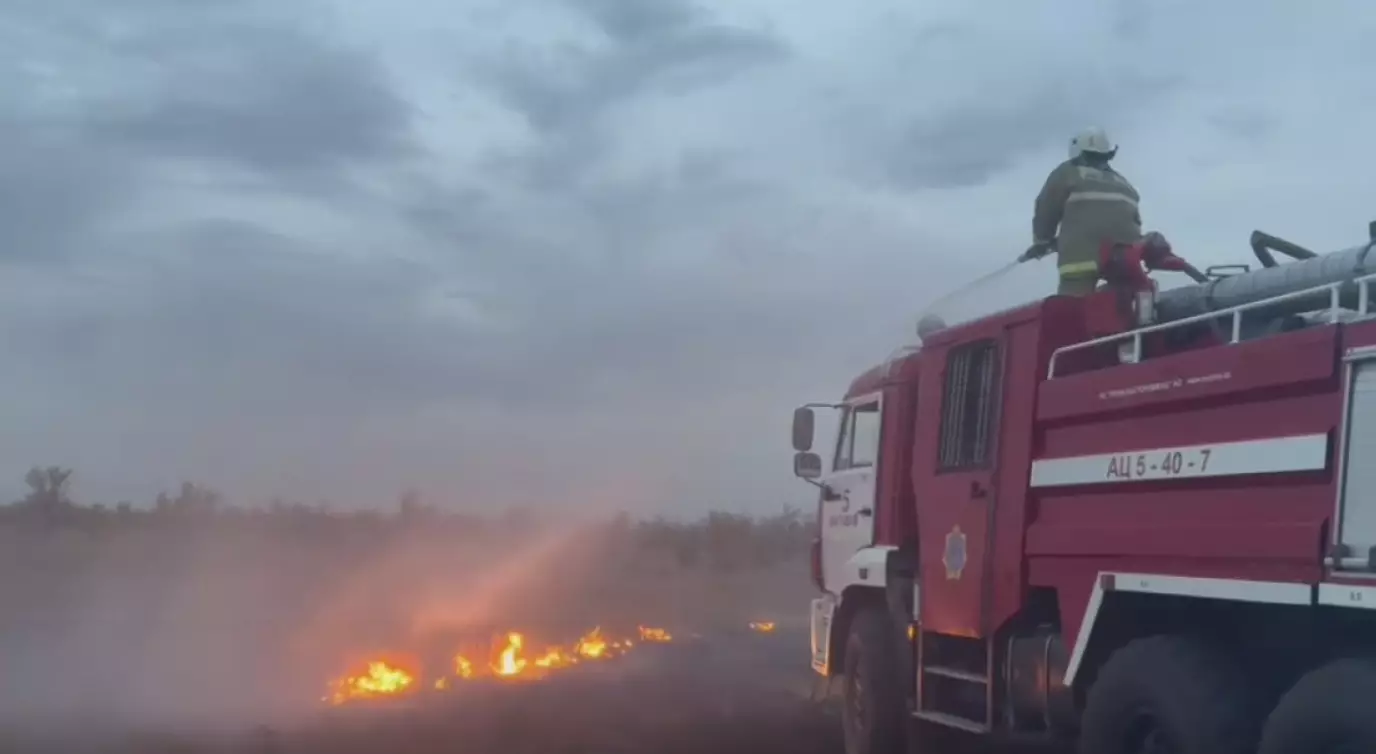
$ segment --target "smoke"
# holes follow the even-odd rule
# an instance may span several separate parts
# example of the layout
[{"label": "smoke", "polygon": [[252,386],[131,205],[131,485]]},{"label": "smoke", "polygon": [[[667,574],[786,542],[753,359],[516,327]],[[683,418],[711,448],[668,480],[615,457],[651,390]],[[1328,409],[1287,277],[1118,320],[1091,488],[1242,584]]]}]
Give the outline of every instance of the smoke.
[{"label": "smoke", "polygon": [[129,531],[110,538],[81,532],[60,531],[29,539],[10,531],[9,559],[26,561],[0,575],[12,612],[0,637],[0,710],[11,721],[48,726],[79,720],[97,724],[206,724],[254,716],[272,709],[282,676],[283,629],[310,608],[309,584],[327,574],[328,562],[312,562],[305,552],[232,533]]},{"label": "smoke", "polygon": [[[551,524],[516,518],[504,521],[358,521],[323,517],[299,525],[255,519],[43,530],[0,528],[0,725],[46,730],[151,728],[208,731],[291,724],[319,715],[326,682],[353,660],[378,651],[424,652],[449,647],[457,636],[483,636],[512,627],[562,641],[596,625],[634,629],[636,624],[691,624],[695,630],[800,612],[809,595],[805,569],[784,542],[774,563],[748,563],[749,558],[692,555],[671,536],[689,536],[666,524],[657,540],[623,520]],[[747,555],[764,547],[753,540],[730,545]]]}]

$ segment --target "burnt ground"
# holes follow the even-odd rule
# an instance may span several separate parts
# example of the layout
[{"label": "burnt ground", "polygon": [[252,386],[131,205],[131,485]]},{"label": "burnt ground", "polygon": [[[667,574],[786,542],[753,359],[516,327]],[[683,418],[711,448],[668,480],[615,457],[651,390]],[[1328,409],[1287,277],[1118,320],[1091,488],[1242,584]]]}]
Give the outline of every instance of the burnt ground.
[{"label": "burnt ground", "polygon": [[[180,526],[150,515],[145,522],[103,523],[93,529],[0,527],[0,754],[429,754],[521,754],[525,752],[842,754],[836,714],[807,699],[812,687],[806,617],[798,614],[813,595],[804,554],[762,563],[752,560],[796,526],[721,527],[715,518],[703,525],[559,532],[533,538],[522,526],[508,532],[370,522],[325,516],[301,523],[293,514]],[[596,624],[613,636],[630,636],[639,624],[669,628],[677,637],[671,645],[638,645],[628,657],[564,671],[539,684],[459,685],[452,694],[430,694],[410,704],[322,709],[315,698],[352,654],[389,650],[452,653],[457,632],[519,628],[534,636],[575,637]],[[951,754],[971,750],[968,741],[934,741],[922,733],[921,754]],[[776,621],[778,633],[758,636],[744,627],[752,620]],[[128,724],[154,719],[184,721],[182,727]],[[187,720],[214,721],[215,732],[184,727]]]},{"label": "burnt ground", "polygon": [[[323,709],[315,719],[285,726],[247,726],[213,735],[165,730],[81,730],[77,720],[59,734],[0,730],[0,752],[7,754],[365,754],[744,754],[842,754],[836,704],[812,700],[818,689],[807,663],[807,634],[783,631],[772,635],[737,634],[691,639],[664,645],[645,645],[613,663],[574,669],[540,682],[477,684],[403,703]],[[991,749],[966,739],[928,730],[920,754],[973,754]]]},{"label": "burnt ground", "polygon": [[740,634],[688,640],[665,645],[645,645],[613,663],[574,669],[540,682],[474,685],[404,703],[324,709],[316,719],[280,727],[252,726],[215,734],[158,730],[81,730],[77,720],[62,731],[23,732],[13,729],[0,734],[0,751],[17,754],[344,754],[382,751],[397,754],[463,753],[468,754],[707,754],[778,752],[782,754],[837,754],[842,750],[834,711],[808,699],[813,677],[806,664],[807,636],[783,632],[769,635]]}]

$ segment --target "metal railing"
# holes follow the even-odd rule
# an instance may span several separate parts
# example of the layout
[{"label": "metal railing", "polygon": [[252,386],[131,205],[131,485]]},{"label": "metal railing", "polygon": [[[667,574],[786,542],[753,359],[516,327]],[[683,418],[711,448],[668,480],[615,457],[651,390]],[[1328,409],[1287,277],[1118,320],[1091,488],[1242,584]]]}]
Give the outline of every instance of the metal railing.
[{"label": "metal railing", "polygon": [[[1328,324],[1338,324],[1342,311],[1353,311],[1365,314],[1369,308],[1370,298],[1370,283],[1376,280],[1376,272],[1355,278],[1323,284],[1169,322],[1151,325],[1058,348],[1051,354],[1047,376],[1048,380],[1055,378],[1057,359],[1063,354],[1130,340],[1133,344],[1132,363],[1141,362],[1142,340],[1144,335],[1202,322],[1231,317],[1231,335],[1229,344],[1237,344],[1241,339],[1242,315],[1246,312],[1277,303],[1307,297],[1326,290],[1329,294]],[[1349,309],[1341,305],[1341,292],[1343,288],[1355,284],[1358,288],[1358,301],[1356,309]]]}]

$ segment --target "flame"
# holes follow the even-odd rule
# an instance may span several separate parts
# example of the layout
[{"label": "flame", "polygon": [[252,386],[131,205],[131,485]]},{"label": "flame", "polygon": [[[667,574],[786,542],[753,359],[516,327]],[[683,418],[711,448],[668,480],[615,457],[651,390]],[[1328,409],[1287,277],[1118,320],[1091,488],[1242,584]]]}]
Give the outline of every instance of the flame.
[{"label": "flame", "polygon": [[644,641],[658,643],[664,643],[672,641],[672,636],[669,632],[662,628],[640,626],[638,628],[640,639]]},{"label": "flame", "polygon": [[522,634],[515,632],[507,633],[507,644],[501,651],[497,660],[493,667],[494,672],[499,676],[508,677],[520,674],[526,668],[527,660],[521,654],[524,642]]},{"label": "flame", "polygon": [[762,621],[760,622],[753,622],[749,623],[749,628],[754,631],[761,633],[770,633],[774,631],[776,627],[775,623],[772,621]]},{"label": "flame", "polygon": [[601,634],[600,627],[596,627],[579,639],[575,646],[576,653],[580,656],[591,659],[596,659],[606,655],[608,648],[608,644]]},{"label": "flame", "polygon": [[566,654],[561,648],[554,647],[546,650],[545,654],[535,659],[533,664],[538,668],[547,669],[564,667],[577,662],[577,657]]},{"label": "flame", "polygon": [[[608,660],[627,654],[635,644],[627,638],[607,638],[600,627],[595,627],[571,643],[562,645],[533,645],[523,632],[509,631],[494,638],[489,655],[486,660],[466,649],[451,656],[450,666],[423,680],[436,693],[454,689],[457,682],[476,681],[483,678],[537,680],[551,673],[583,663]],[[417,688],[423,688],[418,681],[419,674],[379,660],[368,663],[366,673],[346,677],[332,684],[333,692],[324,700],[334,704],[396,696]],[[640,639],[652,642],[667,642],[672,638],[665,629],[639,627]]]},{"label": "flame", "polygon": [[368,663],[366,672],[358,675],[344,677],[333,684],[334,689],[328,701],[336,705],[355,700],[395,696],[405,693],[415,682],[414,676],[406,671],[382,661],[373,661]]}]

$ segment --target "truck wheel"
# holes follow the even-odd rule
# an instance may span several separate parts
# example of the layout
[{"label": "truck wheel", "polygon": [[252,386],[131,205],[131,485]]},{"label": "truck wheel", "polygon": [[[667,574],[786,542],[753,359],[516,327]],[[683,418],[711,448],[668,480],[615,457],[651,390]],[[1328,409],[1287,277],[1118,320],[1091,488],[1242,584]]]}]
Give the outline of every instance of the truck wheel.
[{"label": "truck wheel", "polygon": [[1376,697],[1376,660],[1352,658],[1335,661],[1303,676],[1282,698],[1266,722],[1262,735],[1259,754],[1357,754],[1376,751],[1376,717],[1372,716],[1371,703]]},{"label": "truck wheel", "polygon": [[905,744],[904,730],[907,723],[902,692],[898,674],[898,655],[889,621],[881,610],[870,608],[861,610],[852,620],[845,649],[842,706],[842,723],[846,754],[902,754]]},{"label": "truck wheel", "polygon": [[1260,722],[1245,674],[1222,654],[1197,641],[1182,636],[1162,635],[1134,640],[1114,653],[1103,666],[1089,691],[1082,719],[1080,750],[1083,754],[1246,754],[1254,750]]}]

